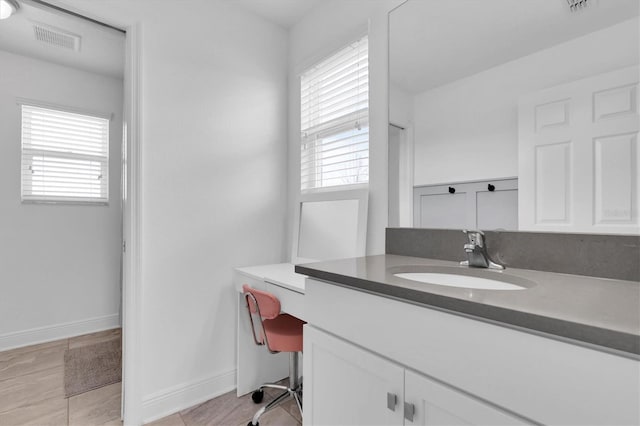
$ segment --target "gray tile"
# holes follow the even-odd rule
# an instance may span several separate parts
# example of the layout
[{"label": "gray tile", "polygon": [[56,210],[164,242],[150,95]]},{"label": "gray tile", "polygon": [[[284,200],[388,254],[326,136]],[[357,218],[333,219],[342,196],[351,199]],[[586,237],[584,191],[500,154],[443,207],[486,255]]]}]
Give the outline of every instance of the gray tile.
[{"label": "gray tile", "polygon": [[[270,400],[280,395],[283,391],[278,389],[269,388],[265,388],[265,400]],[[284,386],[288,386],[289,385],[289,381],[288,377],[283,379],[273,384]]]},{"label": "gray tile", "polygon": [[67,408],[67,399],[60,397],[37,402],[2,413],[0,413],[0,425],[7,426],[27,426],[31,425],[36,426],[53,426],[66,425],[68,417]]},{"label": "gray tile", "polygon": [[31,405],[44,400],[59,398],[64,398],[63,383],[63,366],[53,368],[15,377],[0,381],[0,413],[4,413],[19,408]]},{"label": "gray tile", "polygon": [[299,409],[295,400],[294,399],[290,399],[279,406],[286,411],[300,423],[302,423],[302,415]]},{"label": "gray tile", "polygon": [[55,341],[49,342],[33,345],[21,347],[0,352],[0,361],[4,360],[6,357],[10,357],[25,352],[29,352],[36,351],[62,346],[66,347],[68,344],[68,339],[63,339]]},{"label": "gray tile", "polygon": [[0,352],[0,381],[40,371],[63,366],[64,358],[64,352],[67,347],[67,340],[60,341],[31,346],[2,352]]},{"label": "gray tile", "polygon": [[237,398],[235,391],[232,391],[194,407],[179,412],[186,426],[198,426],[235,424],[245,418],[250,417],[259,409],[262,404],[254,404],[250,394]]},{"label": "gray tile", "polygon": [[[280,406],[281,407],[301,423],[302,421],[302,416],[300,412],[294,399],[291,398],[282,403]],[[265,403],[267,403],[275,398],[283,392],[281,390],[273,389],[267,389],[265,393]],[[289,385],[289,378],[285,378],[276,383],[280,385],[287,386]]]},{"label": "gray tile", "polygon": [[[300,426],[300,422],[289,414],[286,410],[281,407],[276,407],[276,408],[266,413],[260,418],[259,422],[260,426]],[[251,416],[244,421],[237,422],[235,425],[240,426],[246,426],[251,420]]]},{"label": "gray tile", "polygon": [[116,383],[69,398],[69,425],[87,426],[94,425],[116,425],[120,424],[121,403],[121,383]]},{"label": "gray tile", "polygon": [[147,423],[146,426],[185,426],[185,425],[179,413],[176,413],[171,415],[155,421],[150,423]]},{"label": "gray tile", "polygon": [[[251,398],[251,394],[245,395],[240,398],[236,397],[235,391],[230,392],[219,397],[215,398],[197,406],[186,409],[180,412],[180,416],[186,426],[225,426],[229,425],[234,426],[240,424],[246,425],[260,408],[272,400],[275,396],[279,395],[282,391],[271,389],[266,389],[263,402],[259,404],[255,404]],[[283,403],[282,408],[278,407],[272,411],[277,411],[271,415],[270,411],[261,418],[260,425],[270,424],[274,425],[279,424],[286,425],[293,424],[297,425],[301,423],[294,417],[287,412],[291,408],[287,403]]]}]

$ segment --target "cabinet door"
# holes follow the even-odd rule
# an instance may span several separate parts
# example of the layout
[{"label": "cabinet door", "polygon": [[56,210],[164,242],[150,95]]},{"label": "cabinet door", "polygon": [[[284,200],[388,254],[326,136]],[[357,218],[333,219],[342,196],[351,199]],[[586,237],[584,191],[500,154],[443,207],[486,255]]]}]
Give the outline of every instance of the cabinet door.
[{"label": "cabinet door", "polygon": [[518,178],[513,178],[481,181],[452,183],[445,185],[438,185],[418,186],[414,188],[414,227],[449,229],[518,230]]},{"label": "cabinet door", "polygon": [[450,194],[446,189],[443,193],[423,194],[416,198],[414,217],[415,226],[428,228],[451,229],[475,228],[475,226],[470,226],[469,211],[467,208],[467,193],[459,191],[454,194]]},{"label": "cabinet door", "polygon": [[406,369],[405,376],[405,399],[406,403],[404,409],[406,425],[437,425],[441,426],[460,425],[520,425],[529,424],[523,420],[475,398]]},{"label": "cabinet door", "polygon": [[304,417],[304,425],[403,425],[402,409],[404,372],[403,368],[374,354],[307,325],[304,329],[304,392],[303,397]]}]

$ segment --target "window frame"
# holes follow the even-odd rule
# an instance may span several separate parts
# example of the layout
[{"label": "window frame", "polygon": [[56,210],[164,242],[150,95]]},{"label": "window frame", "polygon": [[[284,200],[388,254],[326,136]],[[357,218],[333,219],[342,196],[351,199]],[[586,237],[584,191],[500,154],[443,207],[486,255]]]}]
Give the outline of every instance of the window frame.
[{"label": "window frame", "polygon": [[[316,186],[317,182],[306,184],[303,180],[306,176],[310,176],[309,172],[303,172],[304,165],[309,163],[314,170],[310,173],[318,176],[318,170],[324,166],[318,163],[323,159],[318,158],[318,149],[326,143],[320,143],[315,147],[304,147],[314,142],[305,141],[307,129],[303,129],[303,76],[324,63],[336,58],[349,47],[357,44],[366,39],[367,46],[366,50],[368,58],[370,51],[370,36],[367,30],[360,31],[346,43],[342,43],[323,56],[316,56],[313,61],[308,61],[302,70],[298,72],[298,82],[300,91],[298,96],[299,106],[298,116],[300,120],[298,170],[300,180],[299,189],[301,194],[320,192],[342,191],[369,187],[370,172],[371,133],[370,110],[370,61],[367,57],[367,107],[361,111],[366,111],[366,116],[355,115],[359,117],[354,120],[355,127],[348,127],[343,124],[330,126],[315,134],[326,134],[329,139],[356,129],[361,130],[357,125],[363,117],[362,128],[366,128],[366,157],[367,165],[350,168],[356,170],[366,167],[367,171],[366,181],[322,186]],[[332,121],[338,121],[355,113],[349,112],[321,124],[326,125]],[[365,142],[350,142],[348,147],[352,147]],[[363,158],[355,158],[347,161],[361,161]],[[348,139],[355,139],[359,135],[353,134]],[[357,154],[356,152],[342,155]],[[358,104],[353,102],[353,106]],[[336,143],[332,141],[327,143]]]},{"label": "window frame", "polygon": [[[110,202],[110,160],[111,126],[114,114],[85,109],[17,97],[16,102],[19,108],[20,126],[20,195],[22,204],[47,204],[70,205],[99,206],[108,206]],[[43,149],[31,150],[25,147],[25,140],[23,130],[24,122],[24,106],[29,107],[49,110],[54,112],[76,114],[107,121],[106,137],[104,148],[105,155],[76,153]],[[31,184],[30,195],[23,174],[25,167],[33,167],[34,152],[51,153],[51,156],[67,160],[93,161],[100,162],[102,166],[101,171],[104,181],[104,197],[33,195],[33,185]],[[32,157],[27,163],[24,157]]]}]

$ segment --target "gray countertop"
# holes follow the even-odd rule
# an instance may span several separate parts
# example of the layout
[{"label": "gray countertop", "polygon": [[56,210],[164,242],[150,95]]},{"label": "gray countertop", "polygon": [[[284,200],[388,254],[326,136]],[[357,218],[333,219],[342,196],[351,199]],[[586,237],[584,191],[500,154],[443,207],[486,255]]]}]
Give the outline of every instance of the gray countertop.
[{"label": "gray countertop", "polygon": [[[455,262],[388,254],[296,265],[295,271],[310,277],[404,301],[425,305],[527,329],[597,346],[636,357],[640,354],[640,283],[636,282],[511,268],[501,271],[461,267]],[[458,267],[461,274],[511,281],[532,281],[535,285],[524,290],[481,290],[441,286],[398,278],[392,274],[413,267],[417,270],[419,266]]]}]

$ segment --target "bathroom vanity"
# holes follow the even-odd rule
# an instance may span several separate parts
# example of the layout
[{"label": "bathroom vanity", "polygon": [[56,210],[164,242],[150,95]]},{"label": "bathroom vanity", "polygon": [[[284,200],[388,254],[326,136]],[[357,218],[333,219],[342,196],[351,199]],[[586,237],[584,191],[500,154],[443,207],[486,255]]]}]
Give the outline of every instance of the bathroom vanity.
[{"label": "bathroom vanity", "polygon": [[[297,266],[295,271],[307,275],[305,302],[306,321],[304,355],[304,424],[309,425],[351,424],[384,425],[419,424],[606,424],[640,424],[640,283],[636,282],[511,268],[502,272],[465,268],[454,262],[388,254],[317,263]],[[520,290],[487,290],[438,285],[404,279],[396,275],[421,271],[457,273],[471,280],[477,277],[518,284]]]}]

